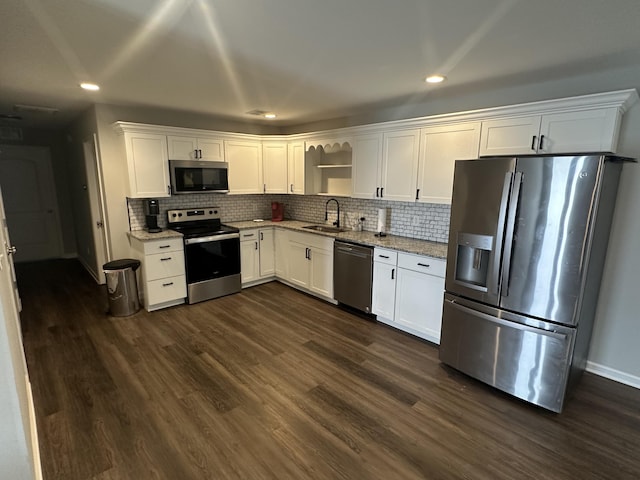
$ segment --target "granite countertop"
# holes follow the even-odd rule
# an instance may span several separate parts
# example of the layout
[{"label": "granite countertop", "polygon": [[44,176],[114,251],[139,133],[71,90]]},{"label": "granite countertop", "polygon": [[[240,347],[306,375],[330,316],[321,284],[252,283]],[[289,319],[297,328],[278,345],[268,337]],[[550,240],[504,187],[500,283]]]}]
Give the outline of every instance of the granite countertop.
[{"label": "granite countertop", "polygon": [[278,222],[274,222],[267,220],[259,222],[250,221],[228,222],[224,223],[228,225],[243,230],[268,227],[275,227],[330,237],[343,241],[376,247],[386,248],[404,252],[444,259],[447,255],[447,244],[392,235],[388,235],[385,237],[376,237],[374,232],[362,231],[348,231],[337,233],[322,232],[305,229],[304,226],[314,225],[314,223],[291,220],[286,220]]},{"label": "granite countertop", "polygon": [[184,236],[182,234],[172,230],[164,229],[160,232],[156,233],[150,233],[145,230],[139,230],[127,232],[129,236],[143,242],[171,238],[181,238]]}]

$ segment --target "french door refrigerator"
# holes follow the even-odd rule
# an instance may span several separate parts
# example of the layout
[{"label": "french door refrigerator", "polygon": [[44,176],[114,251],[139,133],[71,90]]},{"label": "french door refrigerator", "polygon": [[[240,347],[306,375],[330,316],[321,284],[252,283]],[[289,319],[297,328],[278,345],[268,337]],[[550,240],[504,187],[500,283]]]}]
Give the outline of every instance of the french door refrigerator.
[{"label": "french door refrigerator", "polygon": [[579,156],[544,156],[509,158],[487,158],[456,162],[455,169],[440,350],[439,355],[442,362],[510,394],[555,412],[561,412],[567,394],[585,368],[619,177],[624,158],[596,154]]}]

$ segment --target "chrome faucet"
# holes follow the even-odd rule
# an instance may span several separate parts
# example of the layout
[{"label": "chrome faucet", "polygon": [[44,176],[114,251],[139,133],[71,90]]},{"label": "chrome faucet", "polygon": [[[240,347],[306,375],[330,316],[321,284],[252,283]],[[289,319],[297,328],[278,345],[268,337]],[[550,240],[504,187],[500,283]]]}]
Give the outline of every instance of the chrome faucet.
[{"label": "chrome faucet", "polygon": [[331,198],[326,202],[325,209],[325,221],[329,220],[328,219],[328,206],[329,202],[334,201],[336,202],[337,208],[337,218],[335,222],[332,224],[334,225],[338,228],[340,228],[340,206],[338,202],[335,198]]}]

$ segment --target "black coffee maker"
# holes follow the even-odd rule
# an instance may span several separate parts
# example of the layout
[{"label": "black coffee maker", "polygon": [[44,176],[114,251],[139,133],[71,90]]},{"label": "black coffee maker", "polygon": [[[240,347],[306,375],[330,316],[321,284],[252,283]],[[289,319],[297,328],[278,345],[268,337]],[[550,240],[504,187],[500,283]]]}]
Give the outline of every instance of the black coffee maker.
[{"label": "black coffee maker", "polygon": [[158,222],[157,217],[160,213],[159,204],[158,200],[154,199],[148,199],[144,202],[145,212],[146,230],[150,233],[156,233],[161,232],[161,228],[158,227]]}]

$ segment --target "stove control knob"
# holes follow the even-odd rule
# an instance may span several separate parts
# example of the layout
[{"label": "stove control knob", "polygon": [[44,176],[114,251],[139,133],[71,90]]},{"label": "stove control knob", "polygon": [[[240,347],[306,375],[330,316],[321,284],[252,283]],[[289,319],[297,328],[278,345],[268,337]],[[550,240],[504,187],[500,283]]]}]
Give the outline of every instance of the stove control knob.
[{"label": "stove control knob", "polygon": [[211,210],[210,209],[209,214],[212,214],[214,212]]},{"label": "stove control knob", "polygon": [[173,213],[172,216],[174,218],[177,216],[176,213]]},{"label": "stove control knob", "polygon": [[182,213],[179,213],[178,216],[181,217],[182,217]]}]

